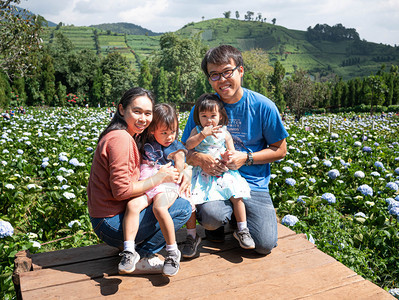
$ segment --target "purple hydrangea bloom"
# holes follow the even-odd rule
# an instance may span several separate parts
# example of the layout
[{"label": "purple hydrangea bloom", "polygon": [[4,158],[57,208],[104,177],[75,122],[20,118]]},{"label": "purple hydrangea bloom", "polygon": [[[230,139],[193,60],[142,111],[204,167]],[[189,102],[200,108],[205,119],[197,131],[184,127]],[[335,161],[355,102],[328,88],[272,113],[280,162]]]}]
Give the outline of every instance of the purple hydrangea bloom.
[{"label": "purple hydrangea bloom", "polygon": [[296,216],[290,215],[285,215],[282,220],[282,224],[290,226],[294,226],[299,220]]},{"label": "purple hydrangea bloom", "polygon": [[373,196],[373,191],[371,187],[366,184],[364,184],[360,186],[357,189],[357,191],[360,191],[363,195],[368,196]]},{"label": "purple hydrangea bloom", "polygon": [[375,167],[379,168],[384,169],[383,163],[382,163],[378,161],[377,160],[374,164]]}]

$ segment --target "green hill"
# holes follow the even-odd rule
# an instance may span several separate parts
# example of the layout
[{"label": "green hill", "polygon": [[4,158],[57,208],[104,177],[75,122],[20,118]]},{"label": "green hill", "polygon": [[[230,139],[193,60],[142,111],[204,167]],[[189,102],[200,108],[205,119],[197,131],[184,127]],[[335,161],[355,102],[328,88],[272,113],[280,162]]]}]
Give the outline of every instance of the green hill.
[{"label": "green hill", "polygon": [[[294,30],[264,22],[217,18],[196,23],[192,22],[175,32],[187,38],[199,33],[205,45],[212,47],[222,44],[230,44],[244,51],[256,48],[264,49],[269,55],[269,61],[272,66],[278,59],[286,69],[287,74],[293,73],[297,67],[308,71],[318,79],[334,74],[340,76],[345,80],[355,77],[368,76],[377,72],[383,63],[387,66],[394,65],[399,65],[399,48],[365,41],[358,39],[344,39],[333,41],[322,39],[309,41],[306,31]],[[151,35],[151,31],[132,24],[122,23],[96,25],[90,27],[63,26],[58,28],[46,28],[43,38],[45,42],[49,42],[57,29],[67,36],[75,45],[77,50],[82,49],[91,49],[95,52],[94,31],[97,30],[100,47],[99,55],[105,55],[110,51],[118,51],[128,59],[137,68],[141,61],[160,48],[159,43],[160,35]],[[137,26],[144,30],[132,35]],[[134,31],[127,31],[130,27]],[[101,27],[105,25],[109,27]]]},{"label": "green hill", "polygon": [[137,25],[129,23],[119,22],[121,23],[108,23],[96,25],[92,25],[89,27],[93,27],[105,31],[109,30],[113,32],[118,33],[132,35],[138,35],[157,36],[163,34],[161,33],[155,33],[150,30],[149,30]]}]

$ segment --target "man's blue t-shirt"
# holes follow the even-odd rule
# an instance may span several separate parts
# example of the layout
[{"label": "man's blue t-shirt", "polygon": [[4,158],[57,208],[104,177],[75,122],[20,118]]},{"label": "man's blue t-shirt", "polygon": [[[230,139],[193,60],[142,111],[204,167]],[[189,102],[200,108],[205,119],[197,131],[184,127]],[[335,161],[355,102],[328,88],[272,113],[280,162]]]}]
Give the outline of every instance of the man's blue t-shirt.
[{"label": "man's blue t-shirt", "polygon": [[[275,143],[282,140],[288,136],[280,117],[279,111],[275,105],[271,100],[260,94],[247,89],[243,88],[243,96],[237,103],[224,105],[229,121],[227,128],[233,138],[236,150],[246,152],[256,152],[266,148],[271,144]],[[258,165],[247,166],[243,165],[239,170],[240,174],[245,178],[250,186],[251,190],[258,191],[268,191],[268,186],[270,179],[270,164],[256,164]],[[184,144],[190,135],[191,131],[196,125],[193,119],[194,106],[191,111],[181,140]]]}]

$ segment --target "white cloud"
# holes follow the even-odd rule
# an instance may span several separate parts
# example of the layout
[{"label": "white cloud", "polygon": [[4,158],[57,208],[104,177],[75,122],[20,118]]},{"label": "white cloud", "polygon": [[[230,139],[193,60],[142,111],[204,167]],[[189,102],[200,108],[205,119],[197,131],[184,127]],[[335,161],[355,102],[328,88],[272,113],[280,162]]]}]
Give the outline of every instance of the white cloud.
[{"label": "white cloud", "polygon": [[78,26],[85,26],[103,23],[126,22],[135,24],[156,32],[176,31],[189,22],[198,22],[203,19],[222,18],[224,12],[231,11],[231,17],[235,19],[235,12],[239,11],[241,21],[248,10],[254,12],[255,16],[259,13],[270,22],[273,18],[277,20],[276,24],[292,29],[305,31],[309,26],[313,27],[318,23],[332,26],[339,23],[348,28],[355,28],[361,37],[371,42],[393,44],[399,45],[399,0],[349,0],[345,1],[327,0],[253,0],[249,2],[238,0],[232,0],[228,3],[224,0],[144,0],[140,1],[122,0],[66,0],[62,1],[46,0],[30,0],[28,1],[21,1],[20,6],[28,9],[35,13],[40,14],[50,21],[57,23],[61,22]]}]

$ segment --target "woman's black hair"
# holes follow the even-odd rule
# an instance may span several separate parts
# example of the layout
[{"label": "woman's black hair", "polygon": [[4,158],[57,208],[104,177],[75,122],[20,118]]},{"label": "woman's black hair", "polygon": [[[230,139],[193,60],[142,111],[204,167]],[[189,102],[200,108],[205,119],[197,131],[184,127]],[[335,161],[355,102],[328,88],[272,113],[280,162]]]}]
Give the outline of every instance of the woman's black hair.
[{"label": "woman's black hair", "polygon": [[205,93],[200,96],[196,101],[193,116],[195,124],[201,127],[202,127],[199,116],[200,112],[205,111],[215,111],[217,107],[219,112],[219,113],[221,117],[218,125],[227,125],[228,123],[228,117],[226,112],[224,108],[224,104],[219,98],[217,95],[209,93]]},{"label": "woman's black hair", "polygon": [[141,96],[147,96],[151,101],[154,106],[155,98],[154,94],[150,91],[140,87],[136,87],[130,89],[124,93],[119,102],[117,106],[116,112],[114,116],[107,127],[100,135],[98,139],[98,143],[108,132],[115,130],[126,130],[128,126],[124,118],[121,114],[119,110],[119,105],[121,104],[124,110],[137,98]]},{"label": "woman's black hair", "polygon": [[141,141],[139,148],[142,155],[144,152],[143,148],[145,143],[150,142],[154,140],[153,132],[158,128],[163,126],[170,130],[176,130],[176,139],[178,136],[178,128],[179,130],[178,122],[178,118],[177,113],[175,109],[172,105],[165,103],[159,103],[154,106],[153,111],[153,119],[149,126],[141,135],[142,136]]}]

